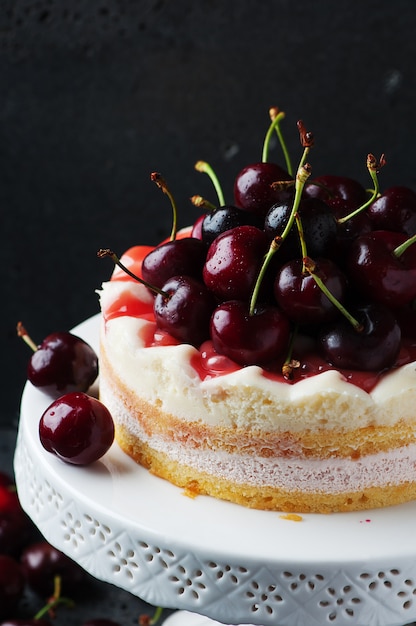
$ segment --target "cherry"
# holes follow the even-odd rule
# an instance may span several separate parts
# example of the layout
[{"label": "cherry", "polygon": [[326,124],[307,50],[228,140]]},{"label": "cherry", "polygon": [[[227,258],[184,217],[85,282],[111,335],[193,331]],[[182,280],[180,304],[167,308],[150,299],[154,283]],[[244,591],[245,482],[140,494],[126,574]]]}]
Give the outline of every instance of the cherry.
[{"label": "cherry", "polygon": [[305,195],[309,197],[319,198],[331,206],[333,202],[337,202],[341,199],[348,202],[356,208],[364,204],[367,198],[367,193],[364,187],[357,181],[348,177],[335,175],[321,175],[310,181],[305,187]]},{"label": "cherry", "polygon": [[260,219],[255,215],[231,205],[226,205],[214,210],[206,215],[202,223],[202,239],[206,244],[211,244],[217,236],[226,231],[236,227],[249,224],[260,227],[262,226]]},{"label": "cherry", "polygon": [[386,189],[367,209],[374,230],[383,230],[398,231],[410,236],[416,234],[416,193],[409,188],[401,186],[396,186]]},{"label": "cherry", "polygon": [[28,363],[27,375],[29,380],[33,385],[54,396],[73,391],[87,391],[96,379],[98,374],[98,359],[96,354],[89,344],[79,337],[69,332],[54,332],[47,336],[38,347],[33,343],[23,325],[18,323],[18,334],[31,346],[34,351]]},{"label": "cherry", "polygon": [[49,620],[33,618],[34,619],[26,618],[20,619],[9,619],[0,623],[0,626],[52,626],[52,624]]},{"label": "cherry", "polygon": [[248,303],[242,301],[232,300],[220,304],[215,310],[211,319],[210,332],[214,348],[219,353],[226,356],[238,364],[243,366],[256,364],[260,365],[269,363],[280,358],[288,346],[290,330],[289,323],[284,314],[276,307],[269,306],[257,307],[253,314],[249,313]]},{"label": "cherry", "polygon": [[41,443],[46,450],[56,455],[61,459],[69,463],[81,465],[89,464],[97,460],[105,454],[112,444],[114,437],[114,423],[111,415],[107,408],[98,400],[84,393],[78,392],[73,392],[64,395],[57,399],[46,409],[41,418],[39,426],[39,434]]},{"label": "cherry", "polygon": [[[325,294],[311,274],[305,268],[302,259],[295,259],[282,266],[276,277],[274,288],[275,297],[279,306],[293,322],[302,325],[312,325],[329,321],[339,314],[338,310]],[[315,272],[336,300],[342,303],[345,298],[347,282],[345,276],[341,271],[331,260],[321,259],[316,262]]]},{"label": "cherry", "polygon": [[173,276],[180,275],[186,275],[191,276],[196,279],[202,279],[202,269],[205,263],[206,251],[206,247],[202,241],[194,237],[187,237],[182,239],[176,239],[165,243],[158,246],[148,253],[143,260],[141,271],[143,279],[154,287],[161,289],[164,283]]},{"label": "cherry", "polygon": [[200,215],[196,221],[194,223],[192,227],[191,233],[191,237],[201,240],[202,240],[202,224],[206,215],[205,213],[201,215]]},{"label": "cherry", "polygon": [[292,177],[283,168],[276,164],[271,162],[257,162],[243,168],[236,177],[234,185],[234,200],[236,205],[242,209],[248,211],[264,216],[272,205],[283,198],[287,196],[288,192],[285,186],[281,189],[273,186],[273,183],[284,181],[293,181]]},{"label": "cherry", "polygon": [[320,344],[326,359],[336,368],[370,371],[378,371],[390,367],[394,364],[400,348],[401,334],[400,328],[392,312],[382,305],[372,303],[355,307],[350,311],[361,325],[357,330],[347,319],[343,318],[323,328],[319,334]]},{"label": "cherry", "polygon": [[330,251],[332,258],[336,258],[343,266],[345,261],[345,256],[353,240],[360,236],[373,230],[373,225],[367,212],[362,211],[344,221],[343,218],[350,215],[356,209],[355,202],[338,197],[332,200],[330,207],[336,219],[337,231]]},{"label": "cherry", "polygon": [[348,273],[355,286],[367,297],[395,308],[408,304],[416,297],[416,245],[410,245],[400,256],[395,252],[397,248],[408,240],[405,234],[386,231],[374,231],[359,237],[352,243],[347,261]]},{"label": "cherry", "polygon": [[179,341],[197,346],[207,339],[209,331],[209,321],[216,304],[214,297],[204,284],[188,276],[174,276],[165,283],[162,288],[163,294],[157,294],[154,303],[154,311],[157,327],[167,332]]},{"label": "cherry", "polygon": [[249,299],[260,269],[263,258],[268,249],[268,242],[266,234],[261,230],[251,225],[243,225],[227,231],[218,236],[209,247],[203,272],[203,279],[205,284],[215,295],[220,300],[242,299]]},{"label": "cherry", "polygon": [[15,559],[8,555],[0,554],[0,619],[11,617],[18,605],[22,597],[24,589],[24,577],[20,565]]},{"label": "cherry", "polygon": [[85,583],[87,577],[85,571],[74,561],[62,552],[47,542],[48,541],[41,540],[26,547],[21,556],[21,568],[28,586],[39,595],[46,598],[50,597],[54,593],[55,585],[55,578],[59,576],[62,589],[72,592],[80,590]]},{"label": "cherry", "polygon": [[4,474],[2,474],[2,481],[0,485],[0,554],[16,555],[26,542],[34,533],[34,527],[29,518],[21,507],[13,481]]}]

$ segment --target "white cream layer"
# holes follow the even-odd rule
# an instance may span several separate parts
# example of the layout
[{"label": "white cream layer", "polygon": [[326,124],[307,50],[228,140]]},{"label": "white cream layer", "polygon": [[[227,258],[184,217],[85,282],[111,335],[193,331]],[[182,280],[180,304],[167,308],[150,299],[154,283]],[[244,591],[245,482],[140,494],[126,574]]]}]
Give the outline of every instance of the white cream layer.
[{"label": "white cream layer", "polygon": [[132,434],[158,452],[167,454],[169,458],[198,471],[240,484],[247,484],[255,486],[271,486],[289,491],[301,491],[307,493],[324,493],[335,494],[360,491],[367,488],[401,484],[414,481],[416,470],[416,444],[406,446],[384,453],[375,454],[358,460],[338,459],[261,458],[254,455],[234,454],[218,451],[196,448],[166,439],[159,435],[150,435],[141,428],[139,423],[128,414],[119,399],[115,398],[108,385],[104,383],[101,389],[102,399],[109,408],[118,423],[122,425]]}]

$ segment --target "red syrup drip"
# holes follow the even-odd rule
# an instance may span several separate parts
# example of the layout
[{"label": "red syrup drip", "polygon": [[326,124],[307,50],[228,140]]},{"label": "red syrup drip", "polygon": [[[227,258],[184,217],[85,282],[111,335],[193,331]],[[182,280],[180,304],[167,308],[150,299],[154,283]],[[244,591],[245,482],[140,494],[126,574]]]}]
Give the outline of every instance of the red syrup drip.
[{"label": "red syrup drip", "polygon": [[153,305],[152,302],[144,302],[131,294],[130,292],[126,290],[105,310],[104,315],[106,321],[122,316],[137,317],[151,321],[154,321]]}]

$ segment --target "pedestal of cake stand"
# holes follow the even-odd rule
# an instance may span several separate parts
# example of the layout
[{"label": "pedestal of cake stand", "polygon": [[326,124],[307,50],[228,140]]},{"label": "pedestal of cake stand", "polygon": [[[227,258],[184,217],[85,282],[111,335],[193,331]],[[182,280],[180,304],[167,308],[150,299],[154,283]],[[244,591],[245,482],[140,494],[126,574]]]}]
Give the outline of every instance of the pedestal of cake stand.
[{"label": "pedestal of cake stand", "polygon": [[[76,561],[93,576],[130,592],[151,604],[181,610],[167,619],[168,626],[204,626],[213,622],[269,626],[315,626],[332,623],[338,626],[402,626],[416,619],[416,503],[378,510],[335,515],[303,515],[299,522],[278,513],[252,510],[203,496],[192,499],[171,484],[152,475],[137,465],[114,444],[101,460],[88,467],[70,466],[43,450],[38,437],[39,418],[51,399],[27,384],[23,393],[15,463],[16,482],[21,503],[47,540]],[[73,330],[97,347],[97,319],[93,318]]]}]

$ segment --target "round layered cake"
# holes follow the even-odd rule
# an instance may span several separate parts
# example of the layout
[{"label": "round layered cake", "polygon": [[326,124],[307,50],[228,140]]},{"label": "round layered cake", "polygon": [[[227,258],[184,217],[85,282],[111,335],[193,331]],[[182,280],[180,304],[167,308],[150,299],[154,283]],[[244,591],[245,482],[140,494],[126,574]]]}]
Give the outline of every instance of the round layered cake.
[{"label": "round layered cake", "polygon": [[[150,471],[184,489],[188,496],[203,494],[253,508],[299,513],[330,513],[388,506],[416,499],[416,341],[415,337],[416,261],[416,195],[404,186],[379,191],[378,171],[385,162],[369,155],[367,165],[374,187],[369,190],[347,177],[324,176],[313,179],[305,159],[314,141],[299,122],[303,155],[296,173],[264,161],[245,167],[235,179],[233,205],[226,205],[220,192],[217,206],[199,199],[205,211],[193,227],[176,233],[157,247],[135,246],[119,259],[110,251],[101,251],[101,256],[111,256],[118,266],[100,291],[101,313],[100,396],[111,412],[116,425],[116,437],[123,450]],[[174,202],[159,174],[153,176],[156,181]],[[212,172],[199,162],[197,170]]]}]

